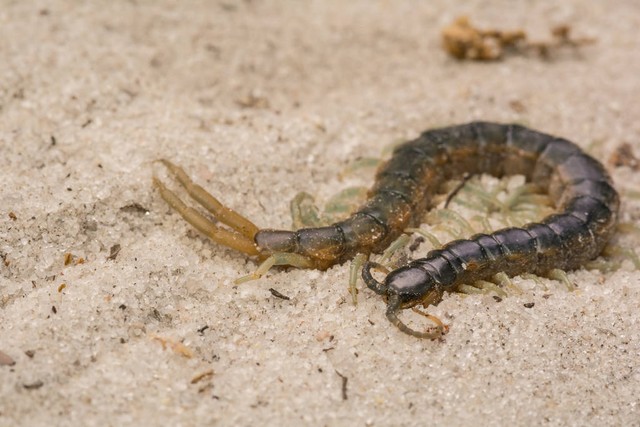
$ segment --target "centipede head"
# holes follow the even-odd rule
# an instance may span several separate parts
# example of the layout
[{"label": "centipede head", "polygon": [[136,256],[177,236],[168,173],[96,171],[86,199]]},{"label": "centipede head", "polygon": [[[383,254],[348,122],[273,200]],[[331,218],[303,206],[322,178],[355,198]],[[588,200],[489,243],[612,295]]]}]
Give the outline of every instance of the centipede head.
[{"label": "centipede head", "polygon": [[364,266],[362,275],[365,282],[370,289],[379,294],[388,297],[394,296],[401,309],[408,308],[420,304],[428,305],[439,301],[443,293],[436,282],[430,274],[421,268],[410,266],[402,267],[391,272],[387,275],[383,282],[380,282],[373,277],[371,273],[371,269],[382,269],[383,267],[377,263],[373,262],[367,262]]},{"label": "centipede head", "polygon": [[433,277],[424,270],[417,267],[407,266],[397,269],[388,274],[383,283],[376,280],[371,273],[372,268],[379,269],[383,266],[373,262],[368,262],[364,265],[362,276],[367,286],[375,292],[386,297],[387,301],[386,318],[404,333],[420,338],[435,339],[441,336],[444,332],[441,326],[429,332],[416,331],[404,324],[398,317],[399,311],[420,304],[427,305],[438,302],[442,296],[442,291]]},{"label": "centipede head", "polygon": [[405,266],[391,272],[385,279],[388,295],[397,295],[401,309],[412,307],[419,304],[427,305],[436,303],[442,298],[442,292],[433,277],[426,271],[420,268],[412,266]]}]

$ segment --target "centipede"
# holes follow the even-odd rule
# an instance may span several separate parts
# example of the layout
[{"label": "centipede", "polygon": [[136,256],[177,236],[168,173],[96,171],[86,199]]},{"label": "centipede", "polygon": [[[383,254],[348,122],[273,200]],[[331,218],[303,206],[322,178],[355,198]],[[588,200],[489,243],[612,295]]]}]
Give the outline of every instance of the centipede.
[{"label": "centipede", "polygon": [[[214,242],[256,258],[261,263],[255,272],[239,281],[259,278],[272,267],[278,265],[324,270],[354,258],[363,260],[361,276],[368,288],[386,299],[386,318],[401,331],[417,338],[436,339],[444,333],[441,326],[424,331],[415,330],[399,319],[400,310],[437,303],[445,292],[455,290],[459,285],[487,279],[502,272],[510,276],[531,273],[543,276],[553,269],[573,270],[599,255],[613,233],[617,222],[620,200],[611,178],[602,164],[569,140],[547,134],[516,124],[478,122],[426,130],[414,139],[396,146],[390,158],[378,168],[365,202],[345,219],[326,226],[288,230],[262,229],[234,210],[226,206],[191,179],[182,168],[167,160],[159,160],[190,196],[213,216],[213,220],[186,204],[155,176],[153,181],[162,198],[189,223]],[[545,189],[555,206],[555,213],[521,227],[510,227],[453,241],[389,272],[381,281],[371,272],[385,267],[369,259],[371,254],[380,253],[409,228],[419,225],[426,211],[434,207],[434,196],[447,181],[486,173],[499,178],[510,175],[519,175]]]}]

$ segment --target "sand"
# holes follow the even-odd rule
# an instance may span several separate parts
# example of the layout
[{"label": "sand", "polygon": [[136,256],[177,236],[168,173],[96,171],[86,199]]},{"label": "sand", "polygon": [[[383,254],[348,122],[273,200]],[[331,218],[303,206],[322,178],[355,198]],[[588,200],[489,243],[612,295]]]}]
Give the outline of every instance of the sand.
[{"label": "sand", "polygon": [[[1,426],[254,425],[374,426],[393,425],[640,425],[640,275],[632,262],[640,241],[636,225],[640,212],[639,175],[628,166],[613,167],[608,159],[625,142],[640,156],[640,31],[640,4],[636,1],[417,1],[213,2],[143,1],[134,2],[2,1],[0,16],[0,350],[16,364],[0,363],[0,421]],[[262,227],[290,228],[289,202],[300,190],[313,194],[321,204],[343,187],[371,184],[370,172],[341,173],[358,157],[378,156],[391,143],[414,137],[425,129],[479,119],[519,123],[573,140],[607,164],[623,197],[620,227],[602,264],[607,270],[581,269],[567,276],[578,288],[570,293],[559,281],[515,277],[517,288],[499,302],[491,295],[447,295],[440,305],[428,309],[451,327],[442,341],[418,340],[401,333],[384,319],[384,302],[361,284],[358,306],[350,304],[347,264],[326,270],[273,270],[260,280],[237,286],[232,281],[256,268],[254,261],[202,238],[163,202],[151,184],[152,174],[166,175],[153,161],[164,157],[184,166],[194,179]],[[550,26],[569,23],[576,35],[596,38],[595,44],[548,59],[516,55],[491,63],[458,62],[441,50],[440,30],[461,14],[486,28],[525,29],[534,39],[547,39]],[[271,295],[270,287],[291,298],[287,301]]]}]

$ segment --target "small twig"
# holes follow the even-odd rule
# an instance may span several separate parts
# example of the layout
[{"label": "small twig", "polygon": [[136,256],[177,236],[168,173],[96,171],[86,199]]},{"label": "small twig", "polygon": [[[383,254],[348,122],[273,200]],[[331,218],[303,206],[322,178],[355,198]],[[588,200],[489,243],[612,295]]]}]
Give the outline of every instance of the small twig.
[{"label": "small twig", "polygon": [[290,300],[290,297],[283,294],[276,290],[272,288],[269,288],[270,293],[275,297],[285,300]]},{"label": "small twig", "polygon": [[347,390],[348,378],[340,373],[339,371],[335,370],[336,374],[340,377],[342,381],[341,390],[342,396],[342,400],[348,400]]}]

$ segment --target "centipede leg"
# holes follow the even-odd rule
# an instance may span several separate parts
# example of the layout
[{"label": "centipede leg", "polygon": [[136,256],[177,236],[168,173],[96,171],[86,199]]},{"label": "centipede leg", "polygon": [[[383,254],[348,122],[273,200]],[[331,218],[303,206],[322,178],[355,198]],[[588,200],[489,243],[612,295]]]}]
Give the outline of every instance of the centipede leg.
[{"label": "centipede leg", "polygon": [[383,162],[382,158],[366,157],[361,157],[354,161],[349,163],[340,173],[340,178],[353,174],[362,170],[376,170]]},{"label": "centipede leg", "polygon": [[240,251],[249,255],[258,255],[258,251],[253,240],[242,234],[232,230],[228,230],[218,227],[196,210],[188,206],[174,193],[170,190],[160,181],[154,177],[153,182],[158,189],[162,198],[189,223],[212,240],[227,247]]},{"label": "centipede leg", "polygon": [[[231,209],[225,206],[217,199],[209,193],[201,186],[193,182],[184,169],[165,159],[160,159],[159,162],[163,164],[192,198],[206,209],[220,221],[252,241],[255,235],[260,230],[257,226],[243,216]],[[154,178],[154,182],[158,188],[164,187],[158,180]],[[160,194],[165,194],[170,190],[165,189]]]},{"label": "centipede leg", "polygon": [[353,305],[357,305],[357,296],[358,292],[357,287],[357,281],[360,272],[365,262],[368,262],[369,256],[361,253],[355,256],[352,261],[350,266],[349,283],[349,292],[352,297],[352,301]]},{"label": "centipede leg", "polygon": [[498,272],[500,273],[495,274],[492,278],[497,284],[503,288],[507,288],[511,289],[515,293],[519,295],[523,294],[522,289],[514,284],[511,279],[507,274],[503,272]]},{"label": "centipede leg", "polygon": [[326,204],[322,213],[315,204],[314,198],[309,193],[303,192],[298,193],[292,200],[290,204],[290,210],[292,218],[292,228],[295,229],[311,227],[318,227],[333,223],[354,211],[365,200],[368,189],[364,187],[349,187],[332,196]]},{"label": "centipede leg", "polygon": [[324,208],[323,217],[324,222],[327,224],[334,222],[355,211],[366,199],[368,188],[364,187],[349,187],[342,190],[338,193],[334,195],[329,199]]},{"label": "centipede leg", "polygon": [[380,263],[387,265],[392,258],[399,249],[406,246],[410,239],[410,236],[406,234],[402,234],[388,246],[383,253],[380,259]]},{"label": "centipede leg", "polygon": [[470,285],[465,284],[461,284],[456,287],[455,291],[464,294],[469,295],[484,294],[487,292],[482,289],[478,287]]},{"label": "centipede leg", "polygon": [[575,290],[575,286],[573,284],[569,279],[565,271],[560,269],[553,269],[548,272],[548,277],[551,279],[557,280],[564,284],[569,292],[573,292]]},{"label": "centipede leg", "polygon": [[[635,270],[640,270],[640,257],[636,253],[634,249],[630,248],[626,248],[616,245],[612,244],[608,244],[603,251],[603,255],[606,257],[618,257],[627,260],[631,261],[634,266]],[[612,261],[605,261],[608,262],[614,262]]]},{"label": "centipede leg", "polygon": [[481,183],[477,175],[475,175],[462,182],[465,184],[457,191],[459,192],[464,191],[466,196],[464,197],[451,198],[451,202],[458,204],[466,205],[483,212],[488,212],[497,211],[501,209],[503,205],[497,197],[497,193],[502,189],[499,187],[493,191],[487,191]]},{"label": "centipede leg", "polygon": [[300,192],[290,201],[290,209],[292,220],[292,229],[298,229],[308,227],[318,227],[322,225],[319,210],[315,204],[314,198],[308,193],[304,192]]},{"label": "centipede leg", "polygon": [[549,290],[549,289],[545,281],[541,280],[540,276],[534,274],[528,273],[524,273],[520,275],[520,277],[527,280],[531,280],[535,282],[537,286],[541,287],[545,292]]},{"label": "centipede leg", "polygon": [[495,284],[491,282],[483,280],[477,280],[471,285],[467,285],[463,284],[458,286],[457,291],[466,294],[487,294],[493,292],[499,296],[506,297],[507,293],[501,288]]},{"label": "centipede leg", "polygon": [[294,253],[285,253],[279,252],[271,255],[264,260],[253,273],[239,278],[234,281],[235,284],[239,284],[254,280],[260,279],[270,269],[274,266],[290,266],[298,268],[313,268],[314,266],[313,262],[305,256]]},{"label": "centipede leg", "polygon": [[[446,225],[445,231],[449,233],[453,238],[458,239],[463,237],[466,235],[474,233],[474,229],[468,221],[458,213],[449,209],[445,209],[441,209],[430,212],[427,216],[430,222],[444,224]],[[458,229],[454,229],[450,224],[456,224],[460,227]]]},{"label": "centipede leg", "polygon": [[404,232],[411,233],[416,233],[426,238],[431,244],[432,248],[437,249],[441,248],[443,245],[441,241],[432,233],[426,230],[418,228],[407,228]]}]

